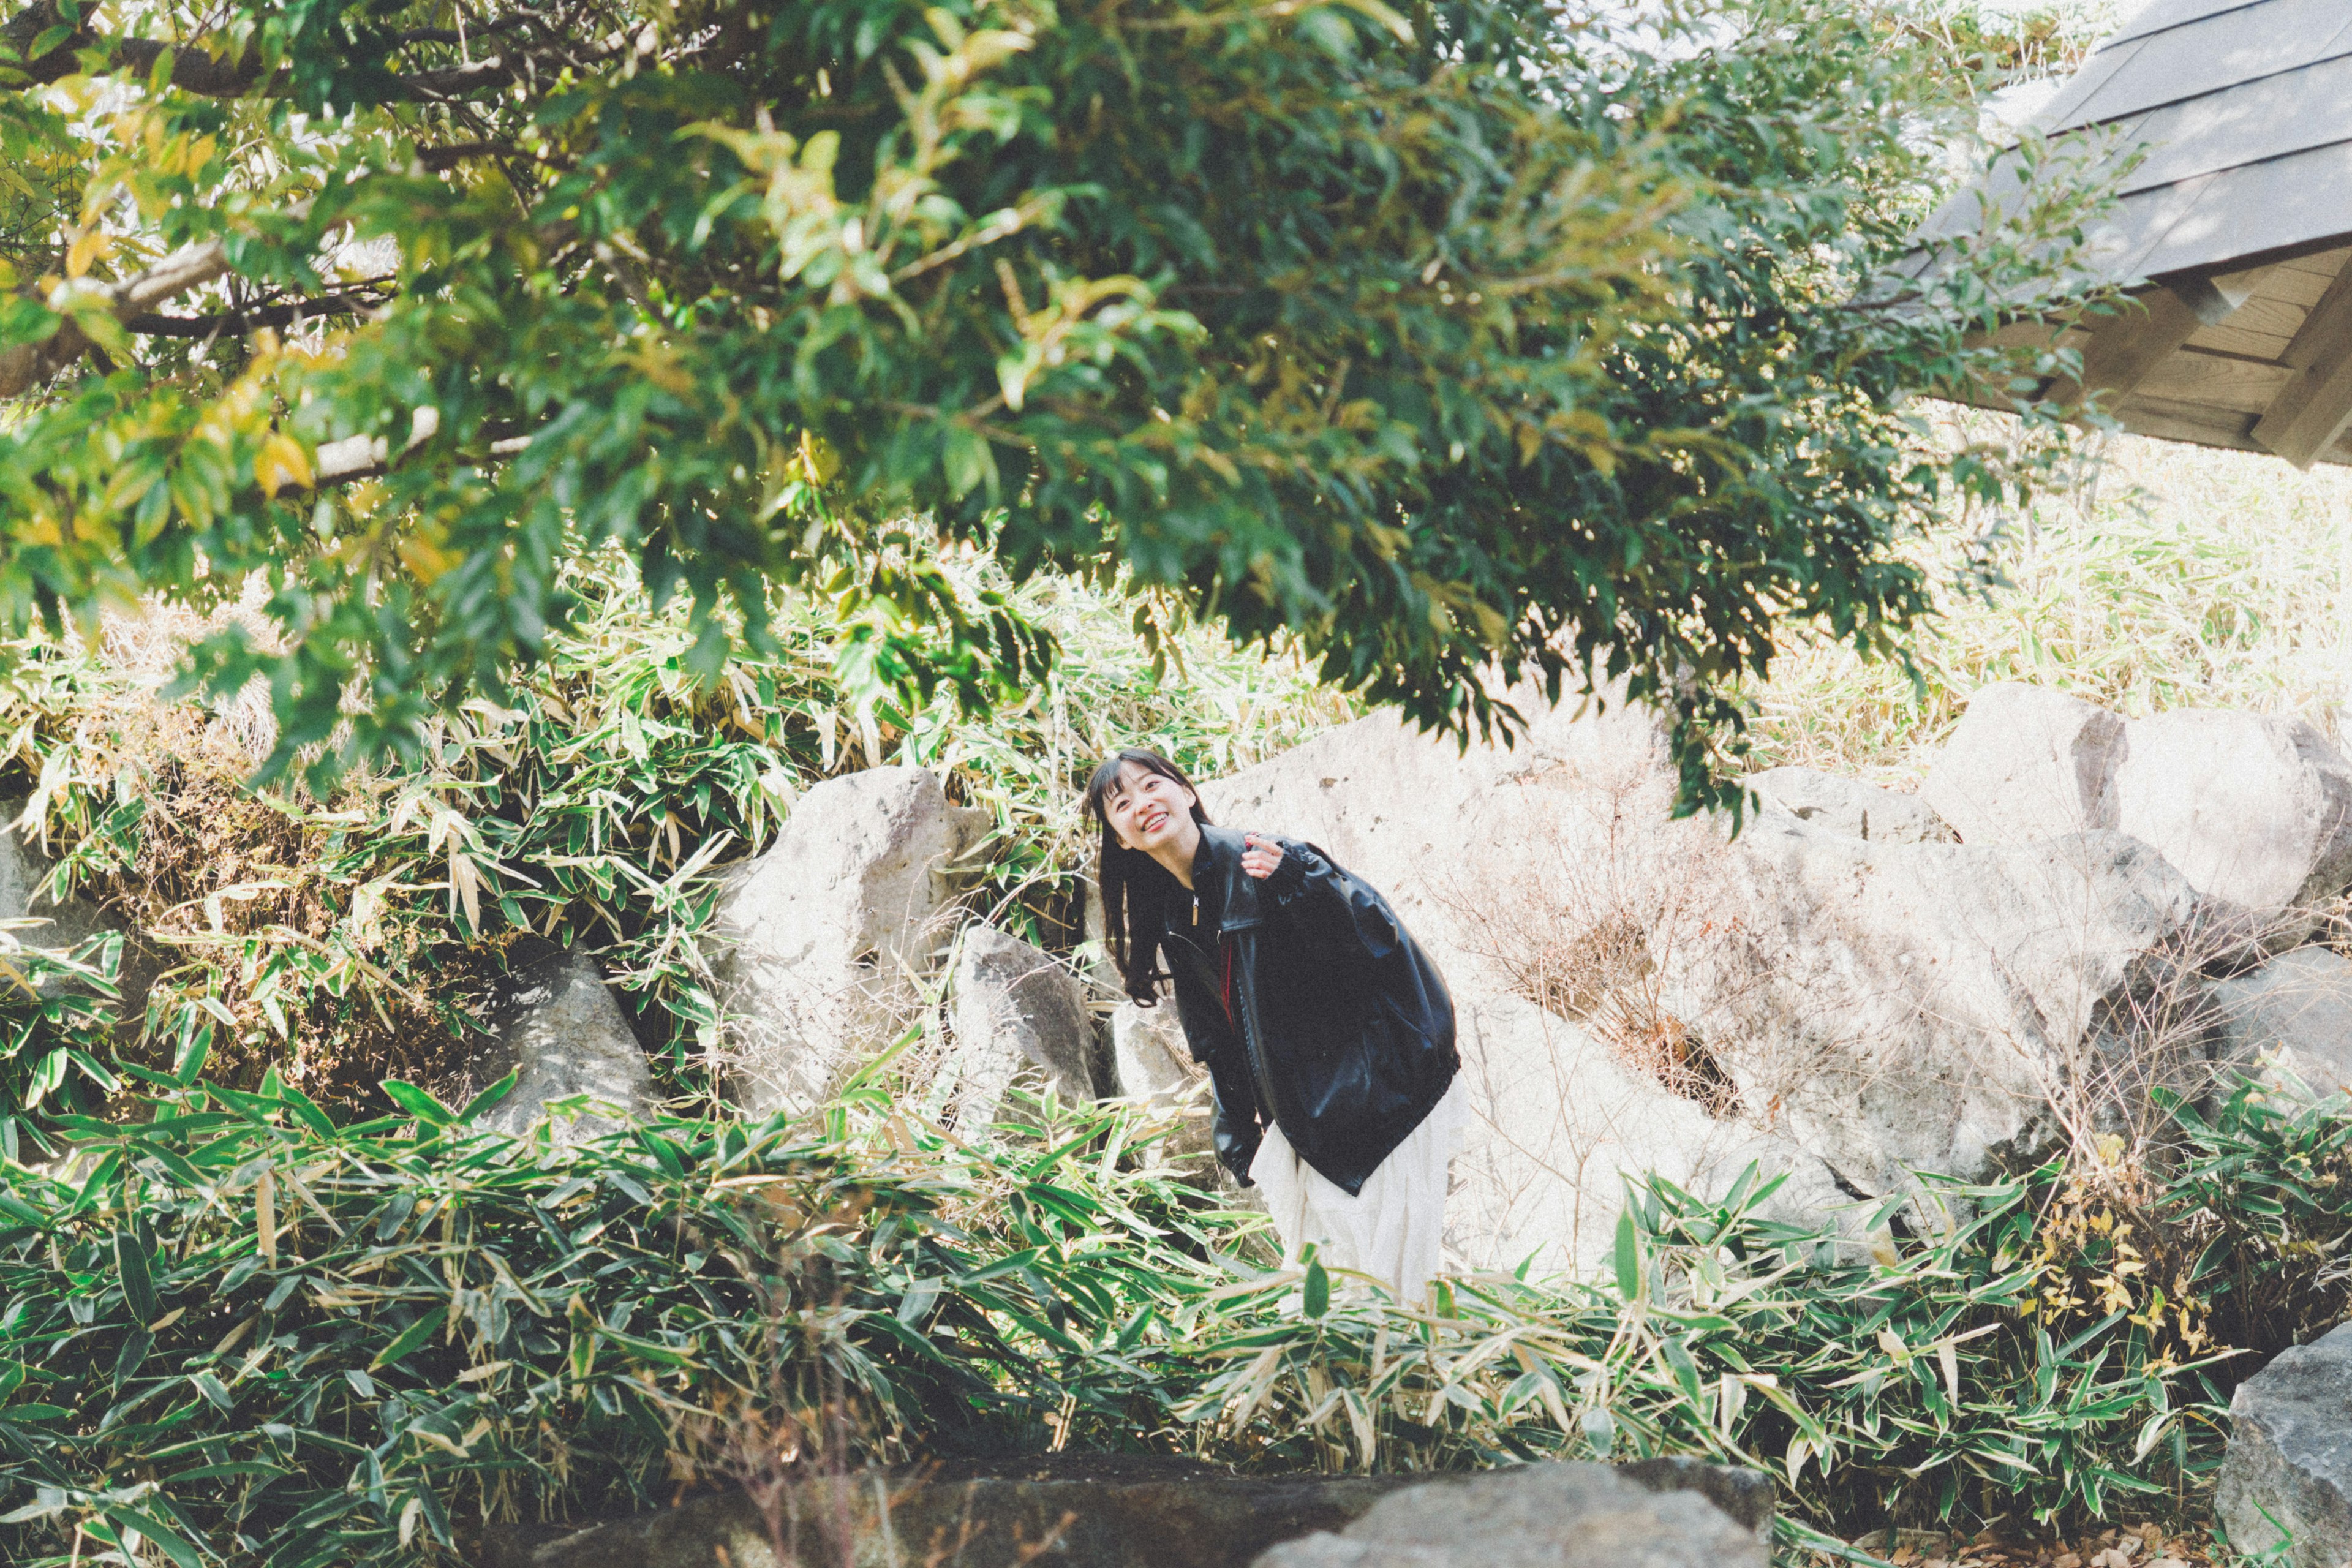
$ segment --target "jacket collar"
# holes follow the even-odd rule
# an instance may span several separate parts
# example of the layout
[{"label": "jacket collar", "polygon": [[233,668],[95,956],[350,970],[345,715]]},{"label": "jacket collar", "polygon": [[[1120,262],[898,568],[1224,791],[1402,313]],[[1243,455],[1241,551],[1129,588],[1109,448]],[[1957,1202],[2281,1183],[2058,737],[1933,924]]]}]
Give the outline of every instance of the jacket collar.
[{"label": "jacket collar", "polygon": [[1263,922],[1257,883],[1242,870],[1241,858],[1245,847],[1245,837],[1241,831],[1215,825],[1203,825],[1192,868],[1195,889],[1213,885],[1221,891],[1219,929],[1222,935],[1255,928]]}]

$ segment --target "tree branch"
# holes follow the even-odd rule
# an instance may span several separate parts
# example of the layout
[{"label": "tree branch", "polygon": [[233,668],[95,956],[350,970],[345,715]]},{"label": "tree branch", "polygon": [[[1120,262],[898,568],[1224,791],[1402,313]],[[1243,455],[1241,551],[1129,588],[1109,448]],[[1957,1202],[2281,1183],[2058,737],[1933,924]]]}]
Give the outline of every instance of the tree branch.
[{"label": "tree branch", "polygon": [[34,42],[48,28],[65,24],[56,0],[37,0],[0,27],[0,40],[17,58],[0,68],[0,73],[23,75],[35,84],[47,85],[82,70],[79,56],[84,50],[100,49],[129,73],[144,77],[168,48],[173,54],[172,85],[205,96],[238,96],[249,90],[261,80],[257,64],[248,59],[234,63],[215,58],[196,46],[176,47],[151,40],[106,37],[77,25],[64,42],[36,58],[26,58]]},{"label": "tree branch", "polygon": [[[313,489],[383,476],[395,465],[387,438],[379,437],[356,436],[321,444],[315,448]],[[464,461],[487,462],[517,456],[530,445],[530,436],[517,436],[492,441],[484,456]],[[429,429],[411,438],[402,456],[429,437]]]},{"label": "tree branch", "polygon": [[[107,35],[64,21],[56,0],[37,0],[0,27],[0,42],[16,58],[0,64],[0,85],[26,85],[11,79],[21,76],[33,85],[47,85],[85,69],[79,56],[89,51],[105,56],[121,73],[144,79],[165,52],[172,54],[171,85],[187,91],[212,97],[238,97],[257,89],[280,90],[288,74],[281,69],[265,79],[257,58],[215,59],[195,42],[173,46],[146,39]],[[530,50],[505,52],[453,67],[394,77],[402,89],[393,96],[407,101],[442,101],[485,88],[504,87],[527,79],[530,73]],[[625,43],[617,47],[565,48],[560,32],[541,50],[578,69],[604,63],[627,51]],[[72,26],[65,40],[35,58],[25,58],[42,33],[59,26]],[[520,13],[473,32],[475,39],[527,26],[529,18]],[[444,41],[437,30],[427,29],[394,40],[395,44]]]},{"label": "tree branch", "polygon": [[[135,277],[112,285],[80,290],[100,297],[118,321],[149,313],[163,301],[217,279],[230,271],[226,246],[218,239],[186,247]],[[94,345],[72,315],[67,315],[54,334],[40,343],[20,344],[0,352],[0,399],[14,398],[41,384],[83,356]]]},{"label": "tree branch", "polygon": [[360,290],[198,317],[179,317],[148,313],[128,317],[123,323],[127,331],[137,335],[199,339],[223,332],[237,332],[263,327],[283,327],[299,321],[360,313],[380,304],[385,297],[381,288],[362,285]]},{"label": "tree branch", "polygon": [[428,171],[443,172],[455,167],[467,159],[477,157],[503,158],[516,154],[517,149],[512,143],[500,141],[478,141],[436,147],[419,148],[417,153],[418,162]]}]

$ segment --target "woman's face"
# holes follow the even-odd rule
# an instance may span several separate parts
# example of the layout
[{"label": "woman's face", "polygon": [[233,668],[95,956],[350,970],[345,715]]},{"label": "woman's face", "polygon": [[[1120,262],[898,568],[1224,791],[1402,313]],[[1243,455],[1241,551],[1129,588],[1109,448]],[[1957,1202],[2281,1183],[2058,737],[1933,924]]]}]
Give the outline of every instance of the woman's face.
[{"label": "woman's face", "polygon": [[1191,809],[1196,798],[1193,793],[1173,779],[1129,761],[1104,799],[1106,816],[1117,842],[1124,848],[1148,853],[1172,843],[1181,844],[1192,826]]}]

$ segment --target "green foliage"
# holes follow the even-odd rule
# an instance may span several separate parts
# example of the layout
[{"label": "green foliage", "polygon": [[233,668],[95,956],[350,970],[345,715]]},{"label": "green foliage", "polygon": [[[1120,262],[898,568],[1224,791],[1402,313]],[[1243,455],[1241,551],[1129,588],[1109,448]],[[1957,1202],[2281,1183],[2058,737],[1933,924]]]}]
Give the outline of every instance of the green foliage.
[{"label": "green foliage", "polygon": [[2135,1311],[2151,1322],[2169,1312],[2185,1344],[2237,1346],[2243,1357],[2229,1370],[2229,1387],[2288,1345],[2310,1342],[2352,1316],[2352,1282],[2335,1261],[2336,1249],[2352,1230],[2352,1121],[2343,1097],[2278,1096],[2242,1083],[2210,1117],[2185,1104],[2171,1107],[2182,1146],[2152,1214],[2158,1255],[2132,1284]]},{"label": "green foliage", "polygon": [[570,1150],[481,1132],[419,1089],[389,1084],[405,1114],[338,1129],[306,1098],[270,1080],[258,1095],[165,1081],[151,1121],[67,1124],[83,1141],[69,1163],[45,1173],[11,1166],[0,1205],[0,1471],[13,1510],[0,1524],[7,1559],[24,1566],[90,1560],[134,1532],[176,1563],[356,1564],[412,1561],[480,1521],[539,1510],[647,1507],[712,1415],[762,1410],[823,1445],[844,1394],[869,1423],[851,1435],[863,1453],[1041,1440],[1043,1422],[1075,1394],[1089,1422],[1110,1429],[1149,1372],[1130,1357],[1217,1274],[1205,1247],[1233,1225],[1188,1187],[1120,1166],[1118,1151],[1149,1147],[1124,1113],[1094,1108],[1069,1121],[1056,1152],[909,1141],[884,1095],[868,1090],[825,1126],[656,1121]]},{"label": "green foliage", "polygon": [[0,1149],[16,1152],[22,1118],[93,1110],[121,1087],[121,1077],[111,1065],[121,943],[120,937],[96,936],[69,952],[11,946],[17,937],[12,931],[0,936]]},{"label": "green foliage", "polygon": [[[611,544],[693,605],[685,668],[715,681],[730,643],[773,657],[772,585],[821,603],[837,654],[911,710],[947,690],[967,711],[1021,698],[1054,648],[1000,592],[968,597],[897,542],[912,515],[955,545],[993,549],[1015,584],[1057,571],[1129,584],[1250,644],[1296,637],[1328,681],[1457,729],[1508,721],[1485,677],[1620,675],[1676,712],[1686,795],[1711,799],[1706,731],[1796,626],[1885,654],[1929,608],[1927,582],[1896,546],[1953,494],[1995,500],[2032,476],[1923,446],[1903,395],[1969,376],[2031,391],[2057,363],[1965,339],[2067,272],[2084,195],[2052,185],[1899,300],[1853,297],[1892,260],[1976,124],[1971,56],[1927,40],[1901,7],[1770,0],[1565,23],[1549,0],[1206,6],[1178,0],[1082,14],[1045,4],[567,0],[557,6],[134,4],[107,15],[37,0],[5,26],[18,139],[74,172],[79,209],[11,261],[30,291],[0,315],[0,385],[30,394],[0,437],[0,617],[19,629],[157,592],[202,603],[258,579],[288,646],[260,648],[234,628],[206,642],[198,672],[224,694],[266,673],[280,725],[269,769],[336,767],[428,744],[428,721],[489,697],[575,613],[561,563]],[[191,247],[167,288],[153,258]]]},{"label": "green foliage", "polygon": [[[704,1092],[717,1016],[699,941],[716,897],[708,872],[763,847],[799,794],[836,772],[887,761],[931,766],[998,827],[973,867],[995,918],[1065,948],[1081,936],[1075,868],[1090,850],[1073,803],[1093,763],[1122,743],[1154,744],[1204,776],[1246,765],[1354,712],[1291,660],[1265,660],[1196,633],[1171,633],[1155,660],[1109,611],[1121,600],[1071,582],[1040,580],[1014,592],[985,557],[930,562],[959,594],[1000,593],[1066,646],[1054,672],[982,723],[962,719],[951,693],[909,713],[871,695],[834,657],[831,623],[802,605],[777,616],[778,656],[731,660],[714,687],[688,668],[696,634],[682,605],[654,613],[625,564],[581,563],[565,576],[579,610],[505,707],[480,701],[434,723],[415,762],[351,777],[326,804],[244,789],[255,751],[236,734],[236,720],[152,702],[120,661],[44,647],[22,649],[0,693],[0,724],[62,863],[58,881],[121,905],[168,955],[133,1059],[166,1068],[192,1048],[209,1052],[216,1079],[250,1090],[268,1068],[341,1113],[380,1110],[374,1081],[389,1073],[454,1086],[469,1003],[511,938],[526,930],[594,950],[680,1088]],[[21,1081],[0,1081],[7,1110],[37,1105],[61,1077],[109,1088],[102,999],[64,991],[26,1016],[11,1047]]]},{"label": "green foliage", "polygon": [[1903,24],[1953,58],[1954,67],[1972,71],[1990,84],[2004,86],[2049,81],[2071,74],[2120,18],[2116,0],[2055,0],[2053,4],[2027,6],[1983,4],[1983,0],[1931,0],[1914,8]]},{"label": "green foliage", "polygon": [[[464,1538],[481,1519],[628,1507],[797,1451],[807,1466],[1064,1444],[1191,1453],[1257,1469],[1421,1469],[1542,1458],[1693,1453],[1760,1467],[1781,1480],[1790,1544],[1896,1520],[1977,1521],[2016,1508],[2063,1521],[2178,1508],[2219,1456],[2221,1349],[2181,1360],[2142,1299],[2066,1322],[2052,1297],[2114,1272],[2115,1258],[2050,1243],[2055,1168],[2014,1184],[1932,1188],[1958,1220],[1937,1238],[1836,1258],[1822,1232],[1763,1217],[1771,1189],[1748,1178],[1719,1204],[1650,1181],[1630,1195],[1610,1277],[1576,1285],[1492,1273],[1445,1282],[1429,1311],[1405,1310],[1318,1263],[1274,1272],[1254,1266],[1263,1218],[1226,1210],[1156,1154],[1170,1128],[1125,1107],[1029,1104],[998,1138],[949,1138],[907,1111],[881,1061],[825,1115],[797,1124],[660,1121],[570,1148],[483,1132],[418,1089],[391,1085],[403,1114],[342,1129],[274,1079],[255,1095],[160,1077],[151,1121],[68,1124],[82,1142],[70,1163],[43,1172],[12,1163],[0,1196],[0,1464],[11,1562],[52,1564],[133,1530],[179,1561],[374,1563]],[[2244,1095],[2182,1131],[2194,1148],[2157,1206],[2182,1225],[2218,1206],[2273,1235],[2273,1272],[2345,1226],[2347,1121],[2341,1102],[2290,1112]]]}]

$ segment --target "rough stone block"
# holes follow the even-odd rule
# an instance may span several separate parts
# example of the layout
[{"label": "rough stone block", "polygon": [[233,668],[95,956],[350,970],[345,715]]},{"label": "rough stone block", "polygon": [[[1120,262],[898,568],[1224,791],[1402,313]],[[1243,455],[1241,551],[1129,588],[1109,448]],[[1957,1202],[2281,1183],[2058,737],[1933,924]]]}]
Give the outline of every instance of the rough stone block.
[{"label": "rough stone block", "polygon": [[2269,923],[2273,946],[2291,945],[2307,934],[2313,921],[2294,912],[2342,890],[2352,879],[2352,767],[2312,726],[2298,720],[2230,710],[2178,710],[2130,722],[2110,789],[2116,827],[2155,847],[2201,893],[2237,907]]},{"label": "rough stone block", "polygon": [[2116,826],[2108,792],[2123,740],[2124,720],[2087,701],[2043,688],[2004,681],[1979,690],[1933,764],[1919,796],[1969,845],[2023,843]]},{"label": "rough stone block", "polygon": [[1748,781],[1768,810],[1778,809],[1822,830],[1873,842],[1950,842],[1956,837],[1950,826],[1919,796],[1882,789],[1811,768],[1787,766],[1764,771]]},{"label": "rough stone block", "polygon": [[2147,1018],[2194,1018],[2204,999],[2192,961],[2199,951],[2200,902],[2182,877],[2146,845],[2109,831],[2021,845],[1871,844],[1779,817],[1758,822],[1737,841],[1744,885],[1722,934],[1675,960],[1681,1014],[1708,1038],[1736,1043],[1724,1056],[1748,1104],[1776,1106],[1786,1134],[1829,1163],[1847,1187],[1874,1197],[1917,1190],[1911,1173],[1926,1170],[1979,1179],[2055,1135],[2054,1095],[2104,1098],[2170,1089],[2200,1093],[2209,1069],[2202,1034],[2193,1026],[2126,1040]]},{"label": "rough stone block", "polygon": [[[1542,1464],[1473,1476],[1240,1478],[1188,1461],[1069,1453],[1043,1457],[1033,1471],[965,1479],[866,1473],[809,1479],[777,1489],[772,1521],[739,1490],[705,1496],[659,1512],[600,1524],[493,1526],[474,1555],[478,1568],[706,1568],[721,1558],[735,1568],[785,1568],[813,1562],[870,1568],[932,1563],[946,1568],[1013,1568],[1037,1562],[1070,1568],[1236,1568],[1293,1563],[1279,1552],[1356,1552],[1360,1524],[1384,1509],[1392,1549],[1420,1549],[1433,1520],[1453,1535],[1501,1548],[1504,1555],[1438,1555],[1441,1568],[1515,1568],[1522,1563],[1565,1568],[1763,1568],[1771,1517],[1770,1486],[1760,1477],[1692,1461],[1661,1460],[1623,1467]],[[1412,1556],[1343,1557],[1347,1563],[1407,1563]]]},{"label": "rough stone block", "polygon": [[2216,1063],[2252,1073],[2279,1085],[2288,1073],[2319,1096],[2352,1089],[2352,961],[2329,949],[2314,947],[2284,952],[2245,973],[2214,984],[2211,992],[2217,1023]]},{"label": "rough stone block", "polygon": [[959,1127],[983,1130],[997,1121],[1016,1084],[1052,1085],[1066,1102],[1089,1100],[1097,1096],[1094,1032],[1082,984],[1047,952],[984,923],[975,922],[963,929],[952,976],[953,1056],[959,1079],[956,1118]]},{"label": "rough stone block", "polygon": [[758,858],[725,872],[714,921],[712,968],[725,1024],[726,1053],[746,1107],[756,1116],[819,1103],[868,1051],[887,1044],[917,1005],[914,977],[929,970],[946,938],[952,864],[975,837],[971,816],[950,804],[938,777],[923,769],[889,765],[827,780],[801,797],[774,845]]},{"label": "rough stone block", "polygon": [[1255,1568],[1766,1568],[1767,1542],[1695,1489],[1655,1490],[1605,1465],[1570,1462],[1534,1464],[1465,1477],[1438,1477],[1384,1499],[1345,1529],[1277,1545],[1257,1559]]},{"label": "rough stone block", "polygon": [[[644,1112],[653,1105],[653,1084],[644,1051],[594,963],[584,952],[538,941],[517,944],[521,962],[498,985],[488,1012],[493,1039],[476,1059],[476,1077],[492,1082],[512,1070],[519,1076],[514,1089],[480,1117],[481,1125],[519,1134],[543,1114],[549,1102],[583,1095],[624,1115]],[[556,1129],[560,1138],[590,1137],[613,1126],[608,1117],[590,1115],[566,1121]]]},{"label": "rough stone block", "polygon": [[2215,1507],[2234,1549],[2251,1557],[2287,1544],[2281,1561],[2285,1568],[2340,1568],[2352,1560],[2352,1325],[2346,1324],[2312,1344],[2286,1350],[2238,1388],[2231,1403],[2232,1431],[2219,1479]]},{"label": "rough stone block", "polygon": [[1110,1021],[1112,1094],[1144,1103],[1157,1112],[1184,1117],[1184,1126],[1160,1146],[1166,1154],[1182,1159],[1207,1154],[1212,1148],[1210,1113],[1213,1102],[1205,1069],[1193,1063],[1172,1002],[1148,1010],[1124,1001],[1114,1009]]}]

